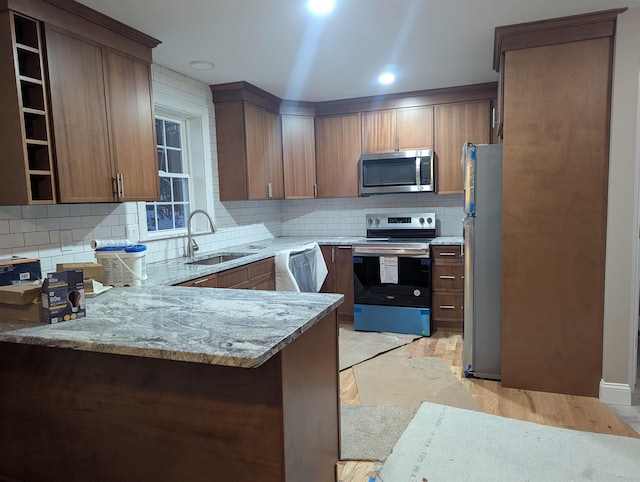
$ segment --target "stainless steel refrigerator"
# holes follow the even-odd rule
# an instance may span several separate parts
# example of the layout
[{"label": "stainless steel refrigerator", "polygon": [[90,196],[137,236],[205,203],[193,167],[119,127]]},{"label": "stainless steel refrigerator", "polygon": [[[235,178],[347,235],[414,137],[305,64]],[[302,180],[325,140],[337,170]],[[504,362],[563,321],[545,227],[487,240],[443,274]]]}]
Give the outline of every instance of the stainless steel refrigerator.
[{"label": "stainless steel refrigerator", "polygon": [[499,380],[501,376],[501,224],[502,200],[502,145],[496,144],[474,145],[467,142],[463,148],[465,214],[464,229],[465,256],[463,352],[463,369],[466,376]]}]

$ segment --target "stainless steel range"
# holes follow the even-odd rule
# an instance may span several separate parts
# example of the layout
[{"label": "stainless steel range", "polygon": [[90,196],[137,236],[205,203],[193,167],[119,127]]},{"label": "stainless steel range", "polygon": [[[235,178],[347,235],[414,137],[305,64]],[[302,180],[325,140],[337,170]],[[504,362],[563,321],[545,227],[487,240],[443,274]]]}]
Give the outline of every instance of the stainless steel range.
[{"label": "stainless steel range", "polygon": [[431,332],[430,323],[431,299],[431,276],[430,241],[436,237],[436,219],[434,213],[413,213],[409,214],[368,214],[366,218],[367,228],[367,238],[353,245],[354,287],[354,329],[365,331],[381,331],[429,336]]}]

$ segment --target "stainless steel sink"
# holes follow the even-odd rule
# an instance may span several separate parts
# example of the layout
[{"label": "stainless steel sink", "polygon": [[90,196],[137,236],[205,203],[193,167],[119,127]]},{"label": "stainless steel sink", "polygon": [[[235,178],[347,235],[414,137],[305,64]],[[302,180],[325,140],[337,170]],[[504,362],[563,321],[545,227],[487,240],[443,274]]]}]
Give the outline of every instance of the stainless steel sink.
[{"label": "stainless steel sink", "polygon": [[204,258],[186,262],[186,264],[205,265],[213,265],[237,259],[253,254],[255,253],[224,253],[222,254],[218,254],[207,257]]}]

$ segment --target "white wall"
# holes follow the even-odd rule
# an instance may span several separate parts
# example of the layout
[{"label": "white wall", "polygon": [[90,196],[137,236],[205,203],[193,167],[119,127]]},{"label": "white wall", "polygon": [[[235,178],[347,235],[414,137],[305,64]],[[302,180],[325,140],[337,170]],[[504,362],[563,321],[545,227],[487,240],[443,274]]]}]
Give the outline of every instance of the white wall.
[{"label": "white wall", "polygon": [[635,382],[634,372],[637,337],[638,297],[638,194],[640,167],[639,79],[640,69],[640,8],[633,8],[618,16],[614,63],[609,171],[607,237],[605,284],[603,355],[603,380],[600,397],[603,401],[629,404],[631,400],[631,391]]},{"label": "white wall", "polygon": [[[398,212],[402,210],[435,211],[439,218],[442,235],[461,235],[462,199],[460,195],[441,196],[429,194],[422,196],[403,195],[377,196],[368,198],[289,201],[248,201],[220,202],[215,129],[215,117],[211,91],[207,85],[158,65],[152,65],[153,93],[158,93],[200,106],[206,106],[209,112],[209,120],[213,183],[213,217],[219,229],[217,233],[196,236],[202,252],[210,251],[278,236],[301,236],[332,235],[365,236],[365,214],[371,212]],[[92,239],[126,238],[128,232],[139,232],[137,203],[95,203],[42,206],[0,206],[0,259],[12,256],[35,257],[40,259],[43,272],[54,271],[56,263],[94,261],[94,253],[89,244]],[[147,261],[152,262],[184,256],[185,237],[152,241],[142,240],[148,247]],[[60,246],[60,234],[62,230],[72,230],[73,242],[71,249],[63,252]]]}]

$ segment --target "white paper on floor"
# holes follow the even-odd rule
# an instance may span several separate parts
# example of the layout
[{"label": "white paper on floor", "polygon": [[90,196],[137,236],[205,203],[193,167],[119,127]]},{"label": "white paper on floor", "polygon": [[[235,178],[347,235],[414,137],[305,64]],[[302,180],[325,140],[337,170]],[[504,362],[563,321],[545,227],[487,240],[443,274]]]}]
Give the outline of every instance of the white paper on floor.
[{"label": "white paper on floor", "polygon": [[638,481],[640,476],[640,439],[557,428],[458,408],[424,402],[395,446],[392,453],[384,464],[377,480],[381,482],[418,481],[425,479],[430,482],[451,481],[572,481],[583,480],[606,481]]}]

